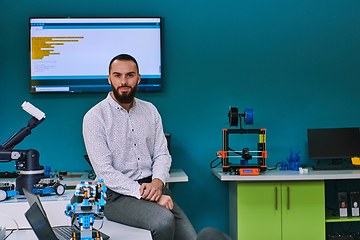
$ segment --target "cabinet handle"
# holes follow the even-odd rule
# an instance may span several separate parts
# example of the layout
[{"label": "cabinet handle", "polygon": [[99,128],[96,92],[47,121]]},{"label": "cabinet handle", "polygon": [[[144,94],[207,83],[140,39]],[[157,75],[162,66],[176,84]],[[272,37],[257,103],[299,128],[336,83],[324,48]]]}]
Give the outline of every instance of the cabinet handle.
[{"label": "cabinet handle", "polygon": [[288,185],[287,190],[287,208],[289,211],[290,203],[290,189]]},{"label": "cabinet handle", "polygon": [[275,188],[275,210],[279,209],[278,208],[278,197],[277,190],[278,190],[276,186]]}]

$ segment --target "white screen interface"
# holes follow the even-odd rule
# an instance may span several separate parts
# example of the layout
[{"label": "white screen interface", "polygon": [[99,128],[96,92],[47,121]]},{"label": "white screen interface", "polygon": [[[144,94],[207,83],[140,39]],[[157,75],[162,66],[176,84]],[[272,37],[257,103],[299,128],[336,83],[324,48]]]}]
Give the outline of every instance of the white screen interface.
[{"label": "white screen interface", "polygon": [[130,54],[137,60],[142,80],[138,87],[138,91],[161,91],[161,18],[53,18],[49,19],[43,18],[30,18],[30,57],[31,67],[30,92],[105,92],[111,90],[107,79],[109,62],[115,56],[122,53]]}]

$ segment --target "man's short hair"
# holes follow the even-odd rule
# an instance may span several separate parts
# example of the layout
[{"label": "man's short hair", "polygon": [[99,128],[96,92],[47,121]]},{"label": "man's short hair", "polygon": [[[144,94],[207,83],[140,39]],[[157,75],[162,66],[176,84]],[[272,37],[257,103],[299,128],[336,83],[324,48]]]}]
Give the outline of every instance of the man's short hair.
[{"label": "man's short hair", "polygon": [[135,58],[130,55],[126,54],[121,54],[116,56],[110,61],[109,68],[109,75],[111,72],[111,67],[112,63],[116,60],[125,61],[133,61],[136,65],[138,75],[139,73],[139,69],[138,64]]}]

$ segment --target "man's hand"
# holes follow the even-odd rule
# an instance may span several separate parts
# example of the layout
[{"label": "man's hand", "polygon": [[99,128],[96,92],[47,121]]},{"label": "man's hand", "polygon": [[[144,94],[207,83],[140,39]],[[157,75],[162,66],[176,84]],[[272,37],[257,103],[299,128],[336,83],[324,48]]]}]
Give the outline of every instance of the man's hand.
[{"label": "man's hand", "polygon": [[173,208],[173,202],[170,196],[166,195],[161,195],[160,199],[157,201],[157,205],[158,204],[168,209],[168,210],[172,210]]},{"label": "man's hand", "polygon": [[162,195],[163,182],[160,179],[154,178],[151,183],[143,183],[140,188],[140,192],[141,198],[149,201],[153,201],[155,202],[159,201],[159,200]]}]

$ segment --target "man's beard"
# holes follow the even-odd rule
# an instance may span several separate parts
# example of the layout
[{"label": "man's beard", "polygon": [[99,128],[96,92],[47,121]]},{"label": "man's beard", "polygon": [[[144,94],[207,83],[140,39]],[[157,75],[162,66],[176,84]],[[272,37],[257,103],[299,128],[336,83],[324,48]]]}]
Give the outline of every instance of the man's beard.
[{"label": "man's beard", "polygon": [[121,96],[118,91],[118,89],[122,87],[117,88],[116,90],[112,83],[111,86],[115,99],[121,104],[128,104],[132,102],[133,102],[137,88],[137,83],[133,88],[129,86],[125,86],[130,88],[131,88],[130,92],[122,94]]}]

